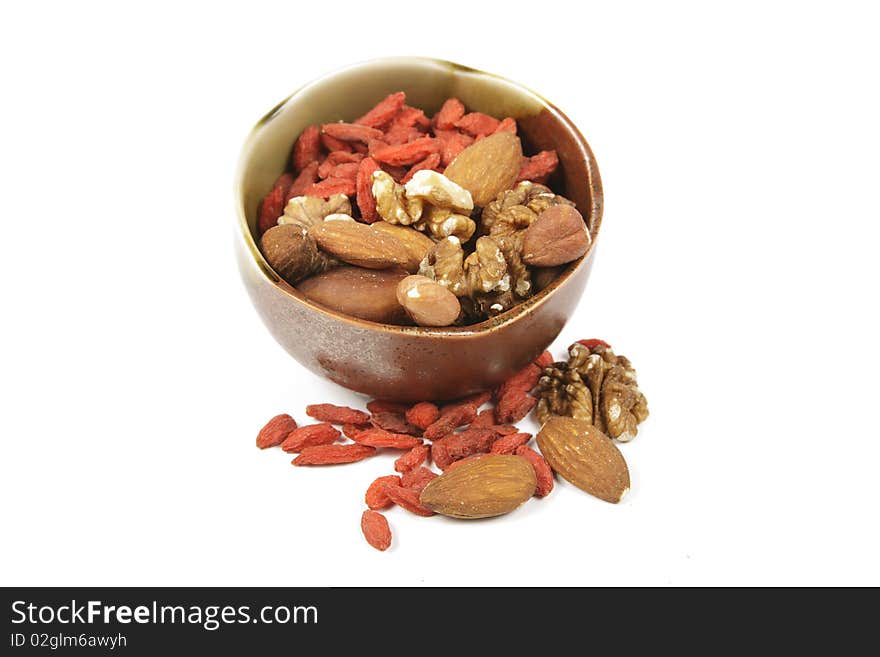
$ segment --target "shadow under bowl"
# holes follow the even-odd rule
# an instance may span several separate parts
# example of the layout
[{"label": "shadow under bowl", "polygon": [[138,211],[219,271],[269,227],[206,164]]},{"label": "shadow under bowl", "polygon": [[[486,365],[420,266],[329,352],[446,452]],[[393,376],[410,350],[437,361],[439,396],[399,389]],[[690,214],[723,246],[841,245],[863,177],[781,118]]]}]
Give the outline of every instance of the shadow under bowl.
[{"label": "shadow under bowl", "polygon": [[[236,252],[241,275],[254,306],[273,337],[297,362],[344,387],[379,398],[402,401],[447,400],[496,386],[537,357],[559,334],[581,297],[589,275],[602,218],[603,196],[597,163],[584,137],[564,114],[537,94],[509,80],[441,60],[402,57],[376,60],[350,66],[309,83],[270,111],[253,129],[242,150],[235,185],[237,213]],[[586,256],[571,264],[545,289],[505,313],[473,326],[441,328],[408,327],[375,323],[341,314],[309,300],[276,274],[257,249],[256,224],[259,202],[286,167],[294,140],[310,124],[356,119],[387,94],[405,90],[408,103],[432,115],[451,95],[460,99],[472,111],[516,118],[525,152],[556,148],[561,165],[549,184],[554,190],[575,202],[590,230],[592,241]]]}]

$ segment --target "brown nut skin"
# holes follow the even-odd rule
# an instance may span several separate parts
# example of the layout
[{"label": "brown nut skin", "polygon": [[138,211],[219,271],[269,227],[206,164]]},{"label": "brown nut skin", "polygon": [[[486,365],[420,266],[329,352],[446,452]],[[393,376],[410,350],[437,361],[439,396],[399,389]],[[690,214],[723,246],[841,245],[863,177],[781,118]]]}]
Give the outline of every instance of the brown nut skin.
[{"label": "brown nut skin", "polygon": [[478,207],[483,207],[492,201],[502,192],[512,187],[516,181],[522,161],[522,149],[519,137],[509,132],[503,131],[486,137],[462,150],[444,171],[446,177],[470,192],[474,205]]},{"label": "brown nut skin", "polygon": [[460,303],[455,295],[442,285],[424,276],[412,275],[403,279],[398,285],[396,291],[397,300],[416,324],[423,326],[449,326],[455,322],[461,311]]},{"label": "brown nut skin", "polygon": [[410,260],[405,268],[411,273],[417,272],[421,262],[434,245],[434,241],[423,233],[411,227],[391,224],[385,221],[378,221],[370,225],[372,229],[393,236],[402,243],[410,255]]},{"label": "brown nut skin", "polygon": [[587,251],[590,245],[590,237],[582,216],[577,209],[568,205],[557,205],[544,210],[538,217],[524,232],[522,244],[522,259],[526,264],[537,267],[551,267],[561,265],[582,257]]},{"label": "brown nut skin", "polygon": [[266,231],[260,239],[260,248],[265,258],[276,272],[289,283],[293,284],[315,272],[319,268],[323,268],[321,262],[326,259],[320,257],[315,241],[305,234],[297,225],[277,225]]},{"label": "brown nut skin", "polygon": [[411,256],[405,246],[395,237],[389,234],[374,230],[368,225],[352,221],[325,221],[309,228],[308,234],[314,239],[321,250],[348,264],[370,269],[384,269],[396,267],[405,267],[410,264]]},{"label": "brown nut skin", "polygon": [[396,291],[399,282],[407,276],[406,272],[399,269],[373,270],[349,266],[342,266],[306,279],[298,284],[297,289],[306,297],[331,309],[362,319],[375,322],[391,324],[409,324],[408,316],[397,300]]}]

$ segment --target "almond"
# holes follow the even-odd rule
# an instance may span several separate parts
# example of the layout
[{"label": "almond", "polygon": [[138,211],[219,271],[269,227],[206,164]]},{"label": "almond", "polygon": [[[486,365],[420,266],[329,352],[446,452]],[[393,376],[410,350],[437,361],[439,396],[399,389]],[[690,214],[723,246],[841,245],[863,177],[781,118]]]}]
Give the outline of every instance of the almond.
[{"label": "almond", "polygon": [[475,206],[483,207],[496,198],[499,193],[511,188],[516,181],[522,161],[522,149],[520,139],[512,133],[504,131],[486,137],[462,150],[443,172],[446,177],[470,192]]},{"label": "almond", "polygon": [[424,276],[412,275],[403,279],[398,285],[396,292],[398,301],[415,323],[421,326],[449,326],[457,319],[461,311],[460,303],[457,297],[444,286]]},{"label": "almond", "polygon": [[628,468],[620,452],[609,438],[587,421],[561,416],[551,416],[544,424],[537,436],[537,442],[542,454],[553,470],[573,485],[603,500],[614,503],[618,503],[629,489],[630,483]]},{"label": "almond", "polygon": [[410,263],[411,257],[405,246],[395,237],[380,231],[375,231],[368,225],[352,221],[325,221],[309,227],[309,235],[314,238],[320,249],[346,263],[370,269],[385,269],[393,267],[405,267]]},{"label": "almond", "polygon": [[533,495],[536,488],[536,478],[534,468],[527,460],[519,456],[487,454],[480,457],[460,464],[428,483],[420,495],[421,505],[443,515],[457,518],[470,519],[498,516],[513,511]]},{"label": "almond", "polygon": [[297,284],[297,289],[309,299],[344,314],[370,321],[393,324],[400,324],[407,322],[407,315],[397,300],[396,291],[399,282],[408,275],[401,269],[372,270],[348,266],[342,266],[306,279]]},{"label": "almond", "polygon": [[551,267],[567,263],[582,257],[587,251],[590,245],[590,236],[582,216],[577,209],[568,205],[556,205],[543,211],[533,223],[524,231],[523,240],[522,259],[527,264],[538,267]]},{"label": "almond", "polygon": [[405,268],[412,273],[418,271],[421,262],[435,243],[422,232],[407,226],[394,225],[384,221],[379,221],[371,224],[371,228],[394,237],[400,241],[408,251],[410,258]]}]

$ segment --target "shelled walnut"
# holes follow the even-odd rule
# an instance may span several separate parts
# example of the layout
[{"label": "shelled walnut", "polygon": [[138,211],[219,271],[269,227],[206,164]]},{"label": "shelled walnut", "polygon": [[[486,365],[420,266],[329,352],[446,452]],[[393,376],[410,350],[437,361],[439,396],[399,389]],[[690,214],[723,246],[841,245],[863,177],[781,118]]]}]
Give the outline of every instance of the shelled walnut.
[{"label": "shelled walnut", "polygon": [[611,437],[622,442],[628,442],[637,435],[638,425],[646,419],[649,415],[646,398],[638,388],[635,371],[627,357],[615,355],[611,348],[601,344],[586,345],[577,342],[569,347],[569,360],[547,368],[539,381],[539,401],[536,407],[536,416],[542,424],[552,415],[564,415],[586,420]]}]

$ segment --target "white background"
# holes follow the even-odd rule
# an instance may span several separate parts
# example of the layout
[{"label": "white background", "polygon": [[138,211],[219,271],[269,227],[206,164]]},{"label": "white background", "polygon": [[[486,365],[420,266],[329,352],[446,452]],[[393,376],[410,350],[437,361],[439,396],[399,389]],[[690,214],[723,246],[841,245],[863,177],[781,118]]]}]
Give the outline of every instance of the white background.
[{"label": "white background", "polygon": [[[877,418],[878,151],[877,21],[864,3],[486,3],[445,1],[429,3],[250,3],[237,10],[208,4],[22,4],[1,9],[0,179],[3,184],[0,504],[3,530],[0,582],[6,585],[539,585],[880,584],[876,473],[880,452]],[[384,554],[366,547],[359,530],[363,490],[374,477],[391,471],[392,455],[338,468],[292,469],[285,454],[256,450],[253,436],[268,417],[287,410],[301,420],[308,402],[365,402],[304,370],[274,343],[248,302],[234,264],[232,179],[239,148],[254,121],[303,82],[354,61],[396,53],[442,57],[513,78],[549,97],[575,120],[595,149],[605,183],[606,210],[596,263],[586,294],[553,351],[580,337],[604,337],[635,362],[652,414],[635,441],[621,448],[631,468],[634,489],[620,506],[605,504],[565,484],[504,519],[470,524],[389,511],[395,546]]]}]

